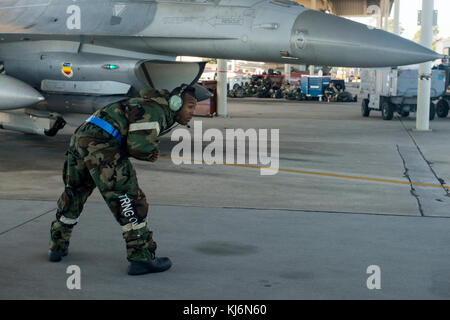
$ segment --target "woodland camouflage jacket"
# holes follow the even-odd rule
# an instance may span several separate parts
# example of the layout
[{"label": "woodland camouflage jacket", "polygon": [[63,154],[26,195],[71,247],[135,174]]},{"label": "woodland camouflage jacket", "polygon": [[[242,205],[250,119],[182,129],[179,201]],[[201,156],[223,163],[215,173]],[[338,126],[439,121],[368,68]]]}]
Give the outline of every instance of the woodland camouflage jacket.
[{"label": "woodland camouflage jacket", "polygon": [[[122,137],[122,147],[130,156],[140,160],[147,160],[159,148],[159,138],[160,134],[169,129],[175,122],[175,113],[169,109],[167,99],[160,95],[160,96],[149,98],[134,98],[112,104],[94,113],[94,116],[98,117],[106,121],[119,130]],[[115,139],[111,139],[116,141],[118,145],[120,143]]]}]

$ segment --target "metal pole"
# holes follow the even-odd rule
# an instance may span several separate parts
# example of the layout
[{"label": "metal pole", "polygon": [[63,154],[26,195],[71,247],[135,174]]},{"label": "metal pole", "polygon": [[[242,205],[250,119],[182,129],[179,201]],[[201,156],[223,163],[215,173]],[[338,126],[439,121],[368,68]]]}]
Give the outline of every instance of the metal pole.
[{"label": "metal pole", "polygon": [[291,72],[291,65],[289,64],[285,64],[285,66],[283,67],[285,67],[284,71],[285,75],[285,80],[289,82],[290,82]]},{"label": "metal pole", "polygon": [[227,60],[223,59],[218,59],[217,72],[217,112],[218,116],[227,117]]},{"label": "metal pole", "polygon": [[[316,10],[317,10],[317,1],[315,0],[311,0],[311,9]],[[314,65],[310,65],[309,68],[310,75],[314,75],[315,73],[315,67]]]},{"label": "metal pole", "polygon": [[400,0],[395,0],[394,4],[395,6],[394,24],[394,32],[396,35],[400,35]]},{"label": "metal pole", "polygon": [[[431,87],[431,76],[432,72],[431,70],[433,62],[428,62],[420,65],[419,69],[418,92],[416,122],[416,131],[429,131],[430,128],[429,123],[430,103]],[[422,0],[422,9],[421,44],[426,47],[432,48],[433,34],[433,22],[434,0]]]},{"label": "metal pole", "polygon": [[388,31],[388,25],[389,13],[390,3],[388,1],[390,0],[384,0],[383,3],[384,10],[383,11],[383,29],[386,31]]},{"label": "metal pole", "polygon": [[[380,7],[380,9],[377,17],[377,27],[378,29],[382,29],[383,21],[383,12]],[[381,5],[382,7],[382,2]]]}]

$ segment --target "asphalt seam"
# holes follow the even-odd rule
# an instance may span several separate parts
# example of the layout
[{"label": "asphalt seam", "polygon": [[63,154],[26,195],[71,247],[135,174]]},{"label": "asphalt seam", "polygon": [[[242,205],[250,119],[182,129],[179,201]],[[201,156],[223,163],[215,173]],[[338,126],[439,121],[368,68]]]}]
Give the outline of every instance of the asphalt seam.
[{"label": "asphalt seam", "polygon": [[400,117],[398,117],[403,127],[407,133],[410,137],[416,147],[423,159],[427,164],[429,168],[439,183],[446,194],[447,197],[450,197],[450,193],[449,189],[445,186],[445,181],[437,175],[436,171],[431,167],[432,162],[428,161],[425,156],[415,139],[414,137],[406,127]]},{"label": "asphalt seam", "polygon": [[[266,211],[277,211],[296,212],[315,213],[336,214],[355,215],[382,216],[398,217],[409,218],[422,218],[422,216],[407,214],[383,213],[357,212],[336,211],[328,210],[323,211],[307,209],[274,208],[243,207],[223,206],[207,206],[191,204],[187,205],[175,204],[153,203],[150,206],[170,207],[185,207],[213,209],[228,209],[243,210]],[[444,219],[450,219],[450,216],[423,216],[423,218]],[[13,199],[16,201],[40,201],[53,202],[53,200],[44,200],[40,199],[36,200],[30,199]],[[56,208],[41,215],[42,216],[56,209]],[[94,203],[104,203],[101,201],[97,201]],[[11,200],[9,199],[4,199],[0,198],[0,200]],[[31,220],[39,218],[40,217],[36,217]]]},{"label": "asphalt seam", "polygon": [[418,206],[419,211],[422,217],[424,217],[425,216],[422,205],[420,199],[419,195],[417,194],[416,190],[413,185],[412,181],[409,175],[409,170],[407,166],[406,161],[402,154],[401,153],[399,145],[395,145],[397,146],[397,150],[401,159],[403,163],[404,169],[404,175],[408,180],[410,183],[410,192],[412,196],[416,199]]},{"label": "asphalt seam", "polygon": [[1,236],[11,231],[21,227],[27,224],[28,223],[33,221],[47,214],[56,210],[56,208],[54,208],[41,214],[26,221],[22,223],[4,231],[0,232],[0,236]]}]

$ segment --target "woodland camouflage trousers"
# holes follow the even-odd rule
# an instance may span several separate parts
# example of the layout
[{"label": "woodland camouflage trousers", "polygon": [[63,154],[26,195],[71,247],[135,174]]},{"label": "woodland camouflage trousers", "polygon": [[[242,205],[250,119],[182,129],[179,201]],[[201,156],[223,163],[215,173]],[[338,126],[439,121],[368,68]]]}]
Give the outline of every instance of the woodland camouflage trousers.
[{"label": "woodland camouflage trousers", "polygon": [[122,227],[127,247],[127,259],[135,261],[147,261],[154,258],[154,253],[157,244],[152,240],[152,233],[147,227],[146,217],[147,219],[148,206],[145,195],[139,187],[135,171],[127,156],[123,153],[119,142],[102,129],[91,123],[84,123],[72,136],[69,150],[66,154],[63,172],[63,178],[65,189],[58,201],[58,207],[56,215],[56,221],[52,222],[51,231],[50,250],[67,250],[73,226],[77,223],[86,201],[93,191],[97,187],[118,222]]}]

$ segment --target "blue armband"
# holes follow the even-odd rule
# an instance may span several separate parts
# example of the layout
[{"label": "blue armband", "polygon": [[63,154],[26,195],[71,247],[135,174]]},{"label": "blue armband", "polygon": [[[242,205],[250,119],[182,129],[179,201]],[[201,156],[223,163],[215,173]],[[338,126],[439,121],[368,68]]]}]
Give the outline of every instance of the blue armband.
[{"label": "blue armband", "polygon": [[86,121],[86,122],[95,124],[97,126],[101,128],[110,134],[115,138],[121,143],[122,140],[121,135],[119,130],[114,127],[114,126],[102,119],[95,116],[90,116]]}]

